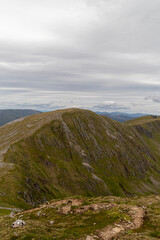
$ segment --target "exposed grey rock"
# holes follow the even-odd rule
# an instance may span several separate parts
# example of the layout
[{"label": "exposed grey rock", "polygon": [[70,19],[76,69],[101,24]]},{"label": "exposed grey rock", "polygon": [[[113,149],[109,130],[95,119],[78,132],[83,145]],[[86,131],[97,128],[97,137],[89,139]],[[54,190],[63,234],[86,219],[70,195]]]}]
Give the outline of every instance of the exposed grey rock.
[{"label": "exposed grey rock", "polygon": [[46,216],[46,214],[40,211],[39,211],[35,214],[39,217],[42,216]]},{"label": "exposed grey rock", "polygon": [[11,226],[12,228],[16,228],[25,226],[27,224],[23,221],[21,220],[17,220],[14,222],[13,223]]},{"label": "exposed grey rock", "polygon": [[39,211],[35,214],[39,217],[41,215],[41,211]]},{"label": "exposed grey rock", "polygon": [[52,225],[54,224],[54,221],[51,221],[49,222],[51,226]]},{"label": "exposed grey rock", "polygon": [[94,174],[92,174],[92,177],[96,180],[102,182],[104,181],[98,177]]},{"label": "exposed grey rock", "polygon": [[85,162],[82,162],[82,164],[90,170],[94,170],[92,166],[89,164]]}]

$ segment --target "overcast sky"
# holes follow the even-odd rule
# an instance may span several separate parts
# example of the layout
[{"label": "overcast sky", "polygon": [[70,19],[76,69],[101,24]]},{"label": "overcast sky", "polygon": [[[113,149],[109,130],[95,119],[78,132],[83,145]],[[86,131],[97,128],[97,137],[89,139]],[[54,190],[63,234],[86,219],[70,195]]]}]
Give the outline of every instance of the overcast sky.
[{"label": "overcast sky", "polygon": [[76,107],[85,108],[98,111],[108,111],[135,112],[160,114],[160,0],[0,0],[0,108],[29,108],[41,110],[54,110],[60,108]]}]

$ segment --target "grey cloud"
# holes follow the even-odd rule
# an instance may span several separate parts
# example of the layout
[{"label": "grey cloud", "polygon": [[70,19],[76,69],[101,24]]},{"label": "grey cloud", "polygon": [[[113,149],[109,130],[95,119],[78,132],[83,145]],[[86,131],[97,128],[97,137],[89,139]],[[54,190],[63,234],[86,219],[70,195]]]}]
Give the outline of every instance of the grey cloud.
[{"label": "grey cloud", "polygon": [[146,100],[151,100],[156,103],[160,103],[160,97],[155,97],[157,96],[153,97],[155,96],[149,96],[144,99]]},{"label": "grey cloud", "polygon": [[[25,30],[31,35],[26,41],[22,35],[26,36],[25,32],[19,30],[16,41],[9,38],[4,40],[1,33],[0,40],[0,102],[2,107],[4,93],[14,100],[14,107],[20,100],[25,104],[26,95],[33,107],[39,107],[50,108],[51,94],[46,95],[46,91],[53,91],[57,92],[57,100],[62,100],[61,104],[54,105],[67,107],[72,105],[89,108],[120,110],[141,111],[147,110],[147,102],[143,99],[147,96],[156,96],[158,91],[160,91],[160,71],[159,67],[160,63],[160,32],[159,28],[160,20],[159,14],[160,8],[160,4],[159,0],[120,0],[85,0],[79,1],[68,0],[67,4],[70,15],[65,15],[65,1],[61,0],[60,2],[47,0],[44,9],[44,15],[37,15],[43,12],[41,6],[42,0],[34,2],[30,0],[26,1],[13,0],[14,4],[22,7],[22,14],[26,7],[34,12],[35,18],[31,14],[29,21],[32,24]],[[82,93],[89,93],[94,95],[98,95],[98,101],[86,99],[86,103],[82,101]],[[158,111],[156,106],[152,105],[160,100],[156,97],[152,97],[149,107],[154,111]],[[103,103],[108,95],[110,96],[109,101],[115,101],[119,100],[117,104],[104,105]],[[40,35],[39,40],[32,38],[34,32]],[[0,22],[0,29],[5,28],[8,23]],[[66,92],[65,99],[59,94],[59,90]],[[68,99],[66,104],[66,94],[70,95],[70,101],[75,103],[70,104]],[[35,19],[37,19],[38,26],[44,25],[39,29],[35,27]],[[37,105],[37,98],[41,98],[42,104]],[[20,22],[18,16],[14,16],[15,21]],[[54,18],[57,9],[58,17]],[[24,11],[24,27],[26,25]],[[37,89],[36,96],[32,94]],[[14,93],[19,94],[19,100],[15,94]],[[129,97],[124,99],[124,94]],[[3,89],[8,87],[8,91]],[[35,11],[37,7],[39,11]],[[11,87],[13,91],[9,90]]]},{"label": "grey cloud", "polygon": [[124,110],[128,110],[129,108],[125,106],[123,106],[119,104],[113,102],[113,103],[108,102],[108,103],[99,104],[94,106],[93,105],[93,109],[95,109],[101,111],[111,111]]},{"label": "grey cloud", "polygon": [[7,102],[1,102],[0,108],[3,109],[9,108],[12,109],[33,109],[38,110],[38,109],[42,111],[53,111],[57,109],[63,109],[67,107],[64,105],[57,105],[49,102],[46,104],[43,103],[39,104],[25,102],[21,103]]}]

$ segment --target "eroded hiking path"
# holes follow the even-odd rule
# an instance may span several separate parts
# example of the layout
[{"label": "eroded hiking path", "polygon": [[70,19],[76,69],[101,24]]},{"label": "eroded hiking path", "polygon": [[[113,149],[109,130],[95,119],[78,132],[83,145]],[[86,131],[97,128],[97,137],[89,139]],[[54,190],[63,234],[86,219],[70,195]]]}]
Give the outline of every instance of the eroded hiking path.
[{"label": "eroded hiking path", "polygon": [[64,212],[64,213],[62,211],[62,215],[63,214],[68,214],[70,212],[71,206],[80,206],[83,202],[82,200],[76,199],[64,199],[66,200],[61,200],[49,203],[50,204],[44,204],[39,207],[32,209],[21,212],[16,214],[15,216],[21,215],[22,214],[31,213],[37,211],[39,211],[45,208],[56,207],[61,206],[61,208],[59,208],[63,211],[63,209],[67,208],[66,209]]},{"label": "eroded hiking path", "polygon": [[135,206],[129,206],[128,209],[129,210],[128,213],[129,215],[132,219],[132,221],[124,222],[116,224],[113,226],[107,226],[107,227],[103,229],[98,232],[97,236],[91,238],[92,239],[97,239],[98,236],[99,239],[108,240],[112,240],[116,238],[117,239],[118,239],[117,237],[122,234],[123,234],[128,230],[134,229],[138,229],[143,223],[145,215],[145,212],[143,208]]}]

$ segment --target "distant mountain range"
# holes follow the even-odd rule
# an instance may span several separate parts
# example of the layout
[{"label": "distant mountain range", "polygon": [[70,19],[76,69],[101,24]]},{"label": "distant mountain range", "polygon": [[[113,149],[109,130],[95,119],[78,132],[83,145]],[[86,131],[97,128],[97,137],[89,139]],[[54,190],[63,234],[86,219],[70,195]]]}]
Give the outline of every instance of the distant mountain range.
[{"label": "distant mountain range", "polygon": [[109,117],[110,118],[119,122],[123,122],[133,119],[144,116],[148,115],[147,114],[137,113],[132,114],[120,112],[109,112],[111,113],[105,112],[96,112],[97,114]]},{"label": "distant mountain range", "polygon": [[[4,125],[5,124],[20,118],[36,114],[40,113],[40,111],[33,110],[29,109],[6,109],[4,110],[0,110],[0,126]],[[147,115],[146,114],[136,113],[132,114],[120,112],[110,112],[112,113],[106,112],[96,112],[97,114],[109,117],[110,118],[119,122],[123,122],[137,118],[143,116]]]},{"label": "distant mountain range", "polygon": [[0,110],[0,126],[1,126],[7,123],[17,119],[20,118],[32,115],[39,113],[40,113],[39,111],[28,109],[7,109],[3,110]]}]

